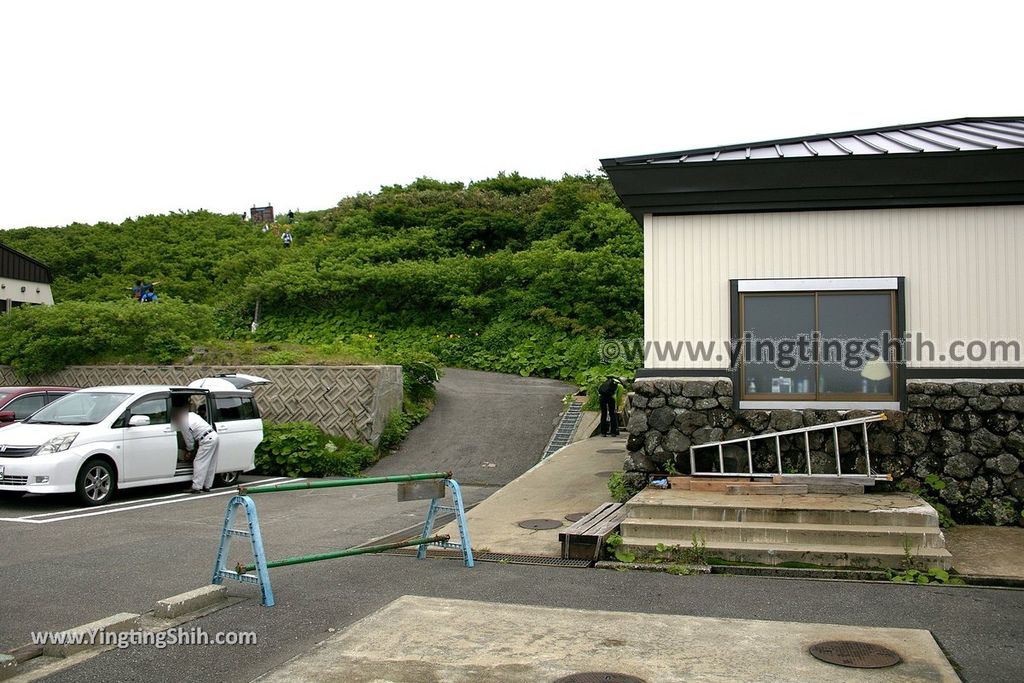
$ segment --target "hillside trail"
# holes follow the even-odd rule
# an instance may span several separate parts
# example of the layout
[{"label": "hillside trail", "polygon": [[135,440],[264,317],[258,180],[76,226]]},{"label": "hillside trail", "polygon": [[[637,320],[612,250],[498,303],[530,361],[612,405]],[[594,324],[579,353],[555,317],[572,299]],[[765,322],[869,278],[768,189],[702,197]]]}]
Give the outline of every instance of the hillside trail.
[{"label": "hillside trail", "polygon": [[459,369],[446,369],[437,386],[437,401],[434,409],[424,422],[414,428],[396,452],[384,458],[364,474],[371,476],[433,471],[451,471],[461,484],[499,487],[514,479],[538,462],[563,408],[561,401],[564,395],[576,389],[571,385],[555,380]]}]

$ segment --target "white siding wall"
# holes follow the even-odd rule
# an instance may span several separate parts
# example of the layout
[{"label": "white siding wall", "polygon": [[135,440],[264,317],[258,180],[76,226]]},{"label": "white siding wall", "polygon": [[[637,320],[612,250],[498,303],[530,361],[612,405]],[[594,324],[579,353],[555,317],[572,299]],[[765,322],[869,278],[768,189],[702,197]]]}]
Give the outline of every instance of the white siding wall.
[{"label": "white siding wall", "polygon": [[[905,276],[907,332],[921,332],[942,354],[955,339],[1024,339],[1024,206],[699,215],[695,216],[645,216],[645,339],[666,342],[727,340],[730,333],[729,279],[741,278]],[[728,359],[702,361],[657,359],[648,353],[646,367],[728,367]],[[912,364],[917,367],[956,367],[955,362],[938,360]],[[1022,362],[989,362],[985,366],[1021,366]]]},{"label": "white siding wall", "polygon": [[[32,304],[38,304],[53,305],[53,300],[50,285],[6,278],[0,278],[0,300],[7,300]],[[20,291],[23,286],[26,292]]]}]

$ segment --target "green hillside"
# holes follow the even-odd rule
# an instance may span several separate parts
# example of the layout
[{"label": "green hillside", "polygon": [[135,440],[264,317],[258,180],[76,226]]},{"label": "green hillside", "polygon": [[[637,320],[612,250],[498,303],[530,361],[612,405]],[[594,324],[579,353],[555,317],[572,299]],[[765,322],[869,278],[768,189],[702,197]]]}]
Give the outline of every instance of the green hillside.
[{"label": "green hillside", "polygon": [[[121,223],[10,230],[0,234],[4,242],[50,265],[54,275],[55,308],[22,309],[0,320],[0,331],[8,341],[0,351],[0,361],[33,372],[75,362],[130,360],[171,361],[199,346],[261,362],[423,359],[448,365],[581,380],[599,364],[598,339],[640,335],[642,295],[642,234],[603,177],[581,176],[550,181],[505,174],[467,185],[425,179],[342,200],[335,208],[298,214],[291,228],[296,243],[286,251],[277,236],[238,218],[202,211],[143,217]],[[162,304],[152,309],[129,303],[129,288],[138,279],[157,282]],[[258,301],[263,322],[255,335],[248,330]]]}]

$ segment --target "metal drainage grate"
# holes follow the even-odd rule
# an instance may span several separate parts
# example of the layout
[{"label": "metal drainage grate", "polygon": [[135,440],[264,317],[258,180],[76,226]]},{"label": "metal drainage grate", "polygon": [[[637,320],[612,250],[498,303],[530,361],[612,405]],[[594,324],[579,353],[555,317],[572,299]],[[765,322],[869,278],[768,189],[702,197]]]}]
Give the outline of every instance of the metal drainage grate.
[{"label": "metal drainage grate", "polygon": [[[555,557],[522,555],[488,552],[474,552],[474,559],[479,562],[492,562],[504,564],[512,564],[542,566],[552,566],[570,568],[589,568],[593,564],[591,560],[565,559]],[[427,557],[431,559],[452,559],[459,560],[463,559],[461,552],[449,549],[429,548]],[[410,550],[404,549],[389,551],[383,554],[395,555],[415,556],[416,548]]]},{"label": "metal drainage grate", "polygon": [[590,513],[581,512],[576,513],[572,513],[565,515],[565,519],[570,522],[577,522],[585,517]]},{"label": "metal drainage grate", "polygon": [[846,667],[857,668],[883,668],[893,666],[900,663],[902,659],[896,652],[879,645],[857,641],[826,641],[812,645],[809,649],[810,654],[821,661]]},{"label": "metal drainage grate", "polygon": [[573,401],[562,416],[550,440],[541,457],[541,460],[545,459],[561,448],[569,444],[574,433],[582,417],[582,403],[578,401]]},{"label": "metal drainage grate", "polygon": [[616,472],[609,469],[609,471],[604,471],[596,472],[593,476],[606,479]]},{"label": "metal drainage grate", "polygon": [[564,525],[561,521],[552,519],[528,519],[518,522],[518,526],[525,529],[538,530],[545,530],[558,528]]},{"label": "metal drainage grate", "polygon": [[612,454],[617,454],[624,453],[626,449],[599,449],[595,452],[599,453]]},{"label": "metal drainage grate", "polygon": [[625,674],[610,672],[582,672],[556,679],[555,683],[647,683],[644,679]]}]

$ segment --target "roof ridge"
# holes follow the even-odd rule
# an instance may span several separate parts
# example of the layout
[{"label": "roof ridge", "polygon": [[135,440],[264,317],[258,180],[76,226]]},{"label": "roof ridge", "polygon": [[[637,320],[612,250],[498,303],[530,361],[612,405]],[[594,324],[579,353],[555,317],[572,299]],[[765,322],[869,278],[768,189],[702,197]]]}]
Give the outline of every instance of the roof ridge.
[{"label": "roof ridge", "polygon": [[[602,166],[610,166],[669,161],[675,160],[679,163],[694,163],[693,156],[714,155],[714,161],[718,161],[721,154],[737,151],[745,151],[745,159],[751,159],[750,150],[761,148],[778,148],[783,145],[803,145],[815,158],[814,149],[809,143],[826,142],[835,145],[835,138],[852,138],[883,133],[900,133],[913,138],[917,136],[904,132],[910,130],[922,130],[959,124],[982,123],[998,124],[1002,122],[1024,124],[1024,116],[1003,116],[999,117],[962,117],[917,123],[899,124],[852,130],[742,143],[722,145],[659,153],[602,159]],[[989,140],[980,135],[958,131],[964,134],[983,139],[974,144],[982,148],[997,149]],[[860,140],[866,147],[875,149],[872,153],[881,154],[897,150],[882,150],[876,145]],[[784,158],[783,154],[778,150],[775,158]],[[854,154],[839,146],[845,155]],[[931,142],[940,147],[949,146]],[[980,151],[971,149],[964,150],[959,151]],[[899,145],[899,140],[891,140]],[[920,149],[924,153],[930,150]],[[943,151],[954,151],[947,148]]]}]

